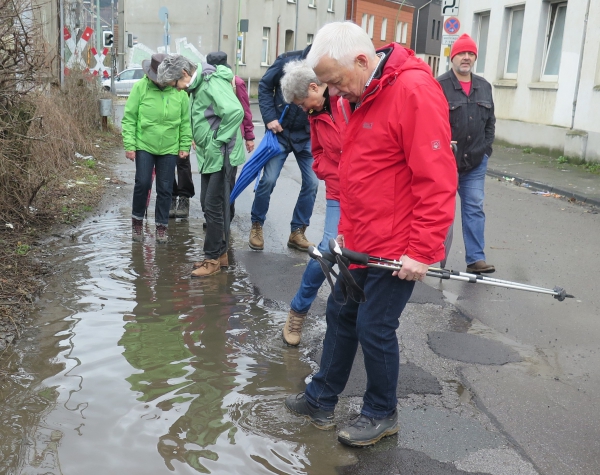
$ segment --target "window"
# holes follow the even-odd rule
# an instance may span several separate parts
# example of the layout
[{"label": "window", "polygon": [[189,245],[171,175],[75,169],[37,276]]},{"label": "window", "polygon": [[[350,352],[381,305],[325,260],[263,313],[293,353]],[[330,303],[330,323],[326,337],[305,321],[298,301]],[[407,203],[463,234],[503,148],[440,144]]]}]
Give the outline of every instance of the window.
[{"label": "window", "polygon": [[246,64],[246,33],[244,32],[240,32],[242,33],[238,33],[238,47],[237,56],[239,59],[239,64]]},{"label": "window", "polygon": [[143,69],[136,69],[133,76],[133,79],[141,79],[144,77],[144,73]]},{"label": "window", "polygon": [[368,31],[367,31],[370,38],[373,39],[374,24],[375,20],[375,16],[374,15],[370,15],[369,18]]},{"label": "window", "polygon": [[270,43],[270,28],[264,27],[263,30],[262,42],[261,59],[261,65],[269,65],[270,61],[269,53]]},{"label": "window", "polygon": [[334,0],[328,0],[328,6],[327,11],[330,12],[334,12]]},{"label": "window", "polygon": [[367,31],[368,19],[368,14],[364,14],[363,13],[362,18],[361,26],[364,31]]},{"label": "window", "polygon": [[131,70],[126,70],[119,74],[119,76],[118,76],[120,80],[130,80],[134,79],[135,70],[133,69],[129,69]]},{"label": "window", "polygon": [[431,39],[434,39],[435,35],[436,19],[432,20],[432,26],[431,35]]},{"label": "window", "polygon": [[437,23],[436,40],[438,40],[440,39],[440,35],[441,21],[438,21]]},{"label": "window", "polygon": [[407,43],[407,41],[408,23],[402,22],[398,22],[397,24],[395,38],[395,42],[405,44]]},{"label": "window", "polygon": [[307,45],[311,45],[313,42],[314,38],[314,34],[307,34]]},{"label": "window", "polygon": [[311,8],[316,8],[316,0],[309,0],[308,3],[308,7]]},{"label": "window", "polygon": [[387,32],[387,18],[383,18],[382,22],[380,39],[382,40],[380,41],[384,41],[386,40]]},{"label": "window", "polygon": [[511,9],[509,17],[509,25],[506,60],[505,66],[504,77],[508,79],[516,79],[520,54],[520,49],[523,30],[524,8],[514,8],[516,9]]},{"label": "window", "polygon": [[483,74],[485,69],[487,46],[489,32],[490,12],[487,12],[476,15],[476,26],[478,49],[478,53],[475,72],[479,74]]},{"label": "window", "polygon": [[548,23],[543,63],[542,70],[542,81],[558,81],[558,76],[560,64],[567,7],[567,2],[563,3],[557,3],[551,4],[549,11]]}]

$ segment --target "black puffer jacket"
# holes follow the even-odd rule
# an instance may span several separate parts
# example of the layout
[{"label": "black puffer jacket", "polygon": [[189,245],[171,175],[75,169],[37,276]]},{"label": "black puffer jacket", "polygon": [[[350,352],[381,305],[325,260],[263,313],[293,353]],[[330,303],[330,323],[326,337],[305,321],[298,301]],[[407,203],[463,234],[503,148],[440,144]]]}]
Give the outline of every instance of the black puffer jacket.
[{"label": "black puffer jacket", "polygon": [[[260,82],[258,89],[259,105],[262,117],[265,124],[279,119],[287,104],[284,100],[280,84],[284,66],[289,61],[305,59],[310,49],[310,44],[305,50],[289,52],[280,55],[265,73]],[[279,142],[286,146],[290,145],[294,151],[300,152],[310,138],[310,131],[307,114],[299,107],[291,103],[281,124],[283,132],[276,134]]]},{"label": "black puffer jacket", "polygon": [[484,155],[491,156],[493,143],[495,135],[495,123],[494,106],[491,85],[482,77],[472,74],[472,81],[470,95],[466,95],[454,72],[450,70],[437,78],[442,88],[448,102],[452,135],[452,140],[457,141],[457,148],[456,159],[459,172],[466,172],[478,166],[482,162]]}]

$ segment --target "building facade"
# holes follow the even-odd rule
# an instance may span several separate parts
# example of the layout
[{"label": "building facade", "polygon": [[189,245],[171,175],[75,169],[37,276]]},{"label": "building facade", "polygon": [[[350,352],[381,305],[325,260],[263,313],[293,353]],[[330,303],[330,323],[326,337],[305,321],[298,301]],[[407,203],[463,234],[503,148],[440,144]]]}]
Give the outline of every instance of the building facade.
[{"label": "building facade", "polygon": [[443,21],[441,3],[440,1],[422,0],[410,0],[414,7],[414,17],[410,47],[415,52],[416,56],[420,58],[430,66],[434,76],[438,76],[440,72],[440,59],[441,39],[443,34],[442,27]]},{"label": "building facade", "polygon": [[600,2],[593,0],[469,0],[461,0],[459,16],[461,24],[460,33],[469,33],[478,44],[479,54],[475,68],[476,73],[486,78],[493,86],[497,120],[495,137],[513,144],[544,149],[556,154],[600,162],[600,123],[598,112],[600,108]]},{"label": "building facade", "polygon": [[[258,81],[279,54],[288,51],[303,49],[310,44],[319,28],[326,23],[344,20],[346,0],[243,0],[239,2],[231,0],[200,0],[193,3],[174,0],[168,3],[169,52],[183,54],[199,62],[210,52],[219,50],[227,53],[229,63],[239,76],[248,81],[251,94],[256,94]],[[165,23],[158,13],[165,3],[161,0],[122,0],[122,36],[124,67],[136,66],[154,52],[165,51]],[[137,44],[128,47],[127,34],[137,37]],[[243,31],[238,33],[238,20],[247,20],[241,22]]]},{"label": "building facade", "polygon": [[406,47],[410,47],[413,33],[413,23],[414,7],[411,3],[400,0],[346,0],[346,19],[352,21],[360,26],[368,33],[376,48],[380,47],[393,42],[396,42]]}]

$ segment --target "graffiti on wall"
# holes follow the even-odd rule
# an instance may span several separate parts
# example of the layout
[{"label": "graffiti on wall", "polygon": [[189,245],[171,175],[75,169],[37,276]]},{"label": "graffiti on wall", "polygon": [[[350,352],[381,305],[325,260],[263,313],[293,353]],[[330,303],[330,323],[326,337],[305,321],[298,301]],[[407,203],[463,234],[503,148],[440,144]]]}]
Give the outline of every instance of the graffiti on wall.
[{"label": "graffiti on wall", "polygon": [[[150,58],[153,53],[165,53],[165,46],[158,47],[156,51],[140,42],[131,48],[129,50],[127,65],[128,68],[137,67],[141,67],[142,61]],[[168,53],[175,53],[186,57],[191,61],[197,64],[205,62],[205,57],[193,44],[188,42],[186,36],[181,38],[175,39],[175,52],[169,49]]]}]

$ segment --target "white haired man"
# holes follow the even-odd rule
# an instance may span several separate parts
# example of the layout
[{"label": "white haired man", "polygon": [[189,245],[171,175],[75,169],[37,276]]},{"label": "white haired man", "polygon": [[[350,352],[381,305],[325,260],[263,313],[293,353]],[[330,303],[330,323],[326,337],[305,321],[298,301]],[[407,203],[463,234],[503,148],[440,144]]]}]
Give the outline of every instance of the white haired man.
[{"label": "white haired man", "polygon": [[439,85],[432,76],[429,67],[406,48],[394,43],[376,51],[366,32],[352,22],[336,22],[324,26],[317,34],[307,59],[320,81],[327,84],[331,95],[341,96],[351,102],[353,111],[346,129],[339,169],[341,215],[337,240],[340,246],[368,254],[402,260],[402,269],[393,273],[382,269],[359,267],[349,269],[353,278],[365,293],[366,301],[360,304],[349,299],[344,305],[341,288],[337,283],[328,300],[326,315],[327,326],[320,369],[304,392],[287,398],[285,404],[290,411],[309,420],[320,429],[334,428],[334,408],[347,382],[359,342],[363,350],[367,381],[361,412],[349,425],[338,432],[338,441],[349,446],[367,446],[398,432],[397,399],[396,395],[399,369],[399,350],[396,332],[401,314],[417,281],[422,280],[431,264],[444,258],[443,242],[454,217],[457,176],[456,163],[449,144],[451,140],[447,103]]}]

